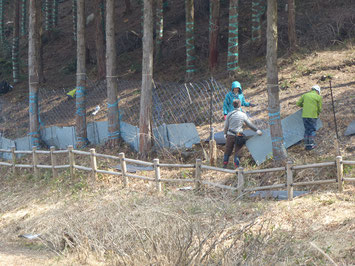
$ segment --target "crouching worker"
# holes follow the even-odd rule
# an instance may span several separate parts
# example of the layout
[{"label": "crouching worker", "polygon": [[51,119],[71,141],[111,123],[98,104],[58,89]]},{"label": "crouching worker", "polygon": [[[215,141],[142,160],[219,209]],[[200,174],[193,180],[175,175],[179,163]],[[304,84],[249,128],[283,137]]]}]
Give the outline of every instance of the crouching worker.
[{"label": "crouching worker", "polygon": [[230,155],[232,154],[233,148],[235,149],[234,162],[235,168],[239,167],[240,162],[239,157],[241,148],[242,148],[246,141],[246,137],[243,133],[243,129],[244,123],[250,128],[256,132],[259,136],[262,135],[262,131],[257,128],[249,119],[247,115],[241,109],[241,100],[235,99],[233,103],[235,110],[229,113],[226,118],[225,123],[224,130],[224,134],[226,138],[226,142],[223,165],[224,168],[227,168],[228,163]]},{"label": "crouching worker", "polygon": [[297,102],[296,105],[303,108],[302,112],[302,116],[305,130],[304,137],[305,150],[313,150],[316,146],[315,142],[316,130],[316,126],[318,118],[322,110],[322,101],[321,90],[318,85],[314,85],[311,90],[311,91],[304,94],[301,97]]}]

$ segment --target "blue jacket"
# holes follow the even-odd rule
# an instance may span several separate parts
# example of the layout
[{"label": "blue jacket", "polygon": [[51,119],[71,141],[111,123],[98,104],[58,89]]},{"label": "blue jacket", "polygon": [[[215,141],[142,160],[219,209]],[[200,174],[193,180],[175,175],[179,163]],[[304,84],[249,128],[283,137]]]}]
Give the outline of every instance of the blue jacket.
[{"label": "blue jacket", "polygon": [[226,115],[230,112],[234,110],[233,101],[235,99],[239,99],[241,103],[241,107],[242,106],[250,107],[250,103],[245,101],[245,98],[242,91],[242,87],[241,89],[240,87],[237,96],[233,91],[233,89],[231,89],[231,91],[227,93],[223,104],[223,114]]}]

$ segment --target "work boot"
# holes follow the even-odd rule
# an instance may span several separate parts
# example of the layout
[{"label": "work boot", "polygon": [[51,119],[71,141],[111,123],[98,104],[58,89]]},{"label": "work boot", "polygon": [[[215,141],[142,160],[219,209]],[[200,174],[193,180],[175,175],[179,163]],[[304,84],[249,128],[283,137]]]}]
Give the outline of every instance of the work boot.
[{"label": "work boot", "polygon": [[223,162],[223,168],[227,168],[228,164],[228,162]]}]

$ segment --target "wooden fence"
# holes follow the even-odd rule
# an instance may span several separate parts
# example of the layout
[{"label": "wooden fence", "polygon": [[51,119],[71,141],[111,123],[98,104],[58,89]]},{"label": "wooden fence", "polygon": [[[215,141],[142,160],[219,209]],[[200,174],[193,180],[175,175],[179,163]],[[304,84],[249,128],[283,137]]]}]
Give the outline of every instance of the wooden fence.
[{"label": "wooden fence", "polygon": [[[203,185],[236,191],[241,198],[244,193],[254,191],[274,189],[287,188],[288,196],[289,201],[293,199],[293,187],[300,186],[337,183],[339,192],[343,191],[344,182],[355,182],[355,178],[344,178],[343,165],[355,165],[355,161],[351,161],[343,160],[341,156],[337,156],[334,162],[326,162],[303,165],[295,165],[291,162],[287,162],[286,167],[281,167],[246,171],[241,167],[236,170],[227,169],[204,165],[201,159],[197,159],[195,164],[174,164],[160,163],[158,159],[154,159],[153,162],[149,162],[126,158],[124,153],[120,153],[119,156],[108,155],[96,153],[95,149],[90,149],[90,152],[75,150],[69,145],[67,150],[55,150],[55,147],[51,147],[49,151],[38,150],[35,146],[31,151],[24,151],[16,150],[14,146],[9,150],[0,149],[0,153],[12,153],[12,162],[0,162],[0,166],[4,166],[11,167],[14,175],[16,175],[17,168],[32,168],[36,176],[39,176],[39,169],[51,169],[53,177],[57,177],[59,169],[70,169],[70,175],[73,177],[75,169],[91,172],[93,178],[96,178],[97,173],[120,176],[122,175],[124,186],[128,186],[129,182],[128,178],[134,178],[148,181],[156,183],[156,190],[162,191],[161,182],[176,182],[187,183],[185,182],[195,183],[198,189]],[[311,168],[328,167],[331,166],[336,167],[337,177],[332,179],[302,182],[293,182],[293,173],[297,170]],[[286,183],[249,188],[245,188],[245,177],[252,174],[263,173],[268,173],[271,172],[286,172]],[[207,170],[235,174],[238,180],[237,187],[229,186],[217,183],[210,182],[202,179],[203,170]],[[171,179],[161,178],[160,170],[162,167],[169,168],[188,168],[195,169],[195,178],[191,179]],[[127,163],[132,163],[145,166],[152,166],[154,169],[154,178],[130,173],[127,170]],[[120,163],[121,171],[111,171],[98,169],[97,164],[97,158],[103,158],[115,160]],[[90,157],[90,167],[80,166],[75,163],[75,154]],[[32,154],[32,164],[17,164],[17,154]],[[39,165],[38,154],[45,154],[50,156],[51,160],[51,165]],[[68,154],[69,165],[57,165],[57,154]]]}]

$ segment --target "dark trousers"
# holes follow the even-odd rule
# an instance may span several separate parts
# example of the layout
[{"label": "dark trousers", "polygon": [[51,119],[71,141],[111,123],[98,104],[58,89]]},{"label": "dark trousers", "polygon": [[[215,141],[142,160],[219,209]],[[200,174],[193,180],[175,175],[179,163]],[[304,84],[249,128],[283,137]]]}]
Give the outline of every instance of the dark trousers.
[{"label": "dark trousers", "polygon": [[316,135],[316,130],[317,118],[303,118],[304,127],[305,127],[304,139],[304,143],[306,146],[309,145],[314,146],[315,144],[314,139]]},{"label": "dark trousers", "polygon": [[246,137],[244,135],[242,136],[238,136],[236,137],[231,135],[227,135],[224,157],[224,162],[223,162],[225,165],[228,164],[229,158],[233,151],[233,149],[235,150],[234,161],[235,166],[238,167],[239,167],[240,162],[239,158],[240,154],[241,147],[242,148],[246,141]]}]

